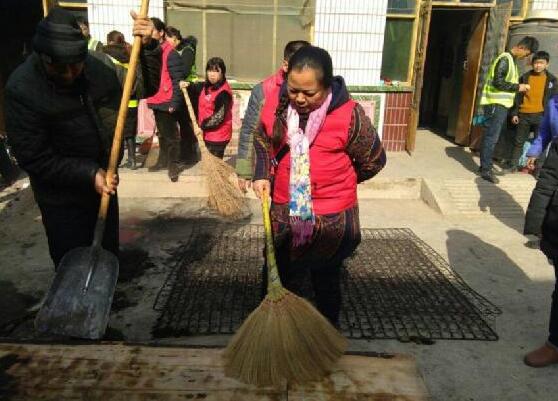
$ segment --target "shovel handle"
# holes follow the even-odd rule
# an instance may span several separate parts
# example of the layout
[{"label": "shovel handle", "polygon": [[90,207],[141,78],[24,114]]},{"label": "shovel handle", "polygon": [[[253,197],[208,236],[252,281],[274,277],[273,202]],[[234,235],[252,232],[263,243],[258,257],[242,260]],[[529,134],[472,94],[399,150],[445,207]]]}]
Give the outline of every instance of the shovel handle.
[{"label": "shovel handle", "polygon": [[[135,80],[141,45],[142,38],[135,35],[132,47],[130,61],[125,80],[122,96],[118,113],[116,126],[106,175],[107,185],[111,182],[116,171],[117,165],[128,109],[128,105]],[[101,202],[98,215],[97,226],[106,219],[110,197],[108,193],[102,193]],[[149,0],[141,0],[141,5],[138,17],[143,18],[147,17],[149,5]],[[99,245],[101,241],[104,230],[98,230],[96,227],[93,245]]]}]

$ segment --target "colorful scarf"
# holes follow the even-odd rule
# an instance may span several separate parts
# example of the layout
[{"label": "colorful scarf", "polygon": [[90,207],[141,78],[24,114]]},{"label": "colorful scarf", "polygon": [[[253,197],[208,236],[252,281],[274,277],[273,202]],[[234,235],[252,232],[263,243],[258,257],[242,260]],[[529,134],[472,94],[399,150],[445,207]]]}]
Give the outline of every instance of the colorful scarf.
[{"label": "colorful scarf", "polygon": [[292,243],[293,247],[299,247],[309,242],[312,237],[315,220],[312,204],[309,149],[319,132],[325,120],[328,109],[332,99],[331,91],[321,106],[310,113],[304,132],[299,126],[299,113],[289,104],[287,114],[287,132],[291,158],[289,190],[290,197],[289,206],[289,217],[292,234]]}]

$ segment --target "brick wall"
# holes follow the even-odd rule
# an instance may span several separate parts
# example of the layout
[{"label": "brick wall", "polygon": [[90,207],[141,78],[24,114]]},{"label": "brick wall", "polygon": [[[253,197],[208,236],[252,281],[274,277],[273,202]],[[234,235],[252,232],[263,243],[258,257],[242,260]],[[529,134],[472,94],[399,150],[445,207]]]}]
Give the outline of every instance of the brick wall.
[{"label": "brick wall", "polygon": [[386,150],[391,151],[405,151],[405,142],[408,131],[408,124],[410,109],[410,105],[412,97],[412,93],[386,93],[386,101],[383,130],[383,143]]}]

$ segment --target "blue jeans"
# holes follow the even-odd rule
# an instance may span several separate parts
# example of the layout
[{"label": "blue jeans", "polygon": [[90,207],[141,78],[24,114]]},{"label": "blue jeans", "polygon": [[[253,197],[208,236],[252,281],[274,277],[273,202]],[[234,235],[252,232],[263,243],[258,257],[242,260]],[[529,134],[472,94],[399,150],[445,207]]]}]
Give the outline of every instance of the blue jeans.
[{"label": "blue jeans", "polygon": [[480,151],[480,167],[481,173],[490,172],[492,169],[492,159],[495,147],[498,141],[500,133],[507,117],[508,109],[502,105],[496,104],[485,105],[484,110],[486,118],[484,125],[485,128]]}]

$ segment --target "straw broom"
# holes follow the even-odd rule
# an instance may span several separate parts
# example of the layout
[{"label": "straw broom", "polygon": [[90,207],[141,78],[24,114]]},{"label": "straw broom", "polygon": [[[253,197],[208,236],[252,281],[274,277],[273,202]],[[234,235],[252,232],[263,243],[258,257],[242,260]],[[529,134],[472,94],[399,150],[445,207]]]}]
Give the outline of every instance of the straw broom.
[{"label": "straw broom", "polygon": [[187,106],[194,132],[198,140],[201,154],[201,162],[202,170],[206,178],[208,187],[208,202],[210,207],[218,211],[221,215],[229,217],[241,217],[246,208],[245,199],[242,193],[235,183],[231,182],[231,176],[235,176],[235,170],[226,162],[210,153],[207,148],[203,139],[203,133],[197,122],[189,96],[186,89],[182,88],[183,93]]},{"label": "straw broom", "polygon": [[268,271],[268,294],[257,309],[252,312],[236,333],[224,352],[225,373],[243,382],[260,386],[272,385],[277,386],[287,381],[301,383],[320,379],[330,371],[346,349],[347,341],[309,302],[285,289],[281,283],[275,257],[267,195],[263,194],[262,203]]}]

